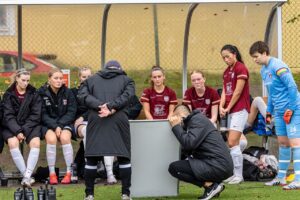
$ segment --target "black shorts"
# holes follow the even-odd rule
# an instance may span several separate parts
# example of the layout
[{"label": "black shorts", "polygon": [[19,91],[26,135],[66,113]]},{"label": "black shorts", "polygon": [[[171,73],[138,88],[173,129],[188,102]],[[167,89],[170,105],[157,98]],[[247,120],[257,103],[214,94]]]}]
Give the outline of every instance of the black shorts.
[{"label": "black shorts", "polygon": [[[77,137],[75,131],[74,125],[73,124],[65,126],[62,130],[69,130],[71,133],[71,139],[73,140],[77,140],[76,137]],[[45,138],[46,132],[51,128],[45,127],[47,126],[42,126],[41,131],[41,139],[44,140]]]},{"label": "black shorts", "polygon": [[[28,145],[32,139],[36,137],[39,137],[40,139],[40,132],[41,126],[38,126],[34,127],[32,131],[30,131],[32,132],[26,135],[23,135],[27,138],[25,140]],[[16,136],[15,134],[8,129],[6,128],[4,128],[2,132],[3,139],[7,142],[8,139]]]}]

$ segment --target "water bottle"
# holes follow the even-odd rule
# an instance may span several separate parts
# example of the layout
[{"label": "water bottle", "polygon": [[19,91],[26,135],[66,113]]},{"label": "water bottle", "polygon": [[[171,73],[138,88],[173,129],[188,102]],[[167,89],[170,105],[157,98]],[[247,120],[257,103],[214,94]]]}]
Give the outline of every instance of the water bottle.
[{"label": "water bottle", "polygon": [[25,191],[25,199],[28,200],[34,200],[34,194],[31,188],[26,188]]},{"label": "water bottle", "polygon": [[77,164],[76,163],[72,163],[71,166],[71,183],[78,183],[78,177],[77,168]]},{"label": "water bottle", "polygon": [[38,188],[37,192],[38,200],[45,200],[45,191],[41,185],[40,188]]},{"label": "water bottle", "polygon": [[56,190],[52,185],[48,191],[48,200],[56,200]]},{"label": "water bottle", "polygon": [[226,115],[220,118],[220,131],[223,132],[227,131],[228,129],[227,128],[227,124],[228,116],[226,113]]},{"label": "water bottle", "polygon": [[24,200],[23,195],[23,190],[20,188],[18,188],[14,193],[14,200]]},{"label": "water bottle", "polygon": [[46,181],[45,184],[45,200],[49,200],[48,191],[49,191],[48,188],[48,181]]}]

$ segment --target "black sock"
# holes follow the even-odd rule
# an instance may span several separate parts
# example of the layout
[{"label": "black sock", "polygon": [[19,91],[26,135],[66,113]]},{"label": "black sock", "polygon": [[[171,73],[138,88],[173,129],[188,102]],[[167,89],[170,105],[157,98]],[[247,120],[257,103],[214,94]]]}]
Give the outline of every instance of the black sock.
[{"label": "black sock", "polygon": [[119,170],[120,176],[122,183],[122,194],[126,194],[126,195],[130,196],[131,177],[131,164],[129,159],[121,158],[123,159],[118,158],[119,164]]},{"label": "black sock", "polygon": [[87,158],[87,161],[85,167],[85,182],[86,188],[85,190],[86,196],[90,195],[94,195],[94,187],[95,181],[97,174],[97,164],[98,160],[96,159],[91,158]]}]

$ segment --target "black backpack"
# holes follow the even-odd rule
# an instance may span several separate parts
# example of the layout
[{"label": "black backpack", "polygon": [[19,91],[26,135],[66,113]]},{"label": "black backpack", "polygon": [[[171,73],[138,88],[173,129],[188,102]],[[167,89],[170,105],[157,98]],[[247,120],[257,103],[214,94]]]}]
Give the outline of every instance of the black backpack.
[{"label": "black backpack", "polygon": [[129,104],[127,108],[128,112],[128,117],[130,120],[134,120],[135,119],[139,116],[140,112],[142,109],[142,105],[139,100],[137,96],[135,94],[130,100]]},{"label": "black backpack", "polygon": [[[269,181],[273,179],[277,175],[277,171],[270,166],[265,167],[267,168],[261,169],[257,166],[251,162],[245,159],[243,159],[243,176],[244,180],[249,181],[260,181],[264,182],[265,181]],[[243,153],[243,154],[247,154],[249,155],[257,158],[260,159],[260,156],[264,154],[268,154],[268,149],[267,151],[264,147],[250,146],[250,147],[244,150]]]}]

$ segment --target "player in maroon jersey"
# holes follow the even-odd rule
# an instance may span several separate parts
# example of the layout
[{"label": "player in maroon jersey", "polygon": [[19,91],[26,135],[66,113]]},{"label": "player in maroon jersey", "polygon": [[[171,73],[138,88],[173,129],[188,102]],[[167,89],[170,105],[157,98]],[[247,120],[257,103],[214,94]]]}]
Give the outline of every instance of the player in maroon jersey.
[{"label": "player in maroon jersey", "polygon": [[172,115],[174,109],[177,104],[177,102],[176,93],[170,88],[166,86],[164,82],[166,78],[165,75],[164,71],[161,67],[157,66],[153,66],[151,70],[151,81],[152,87],[151,87],[144,89],[143,93],[140,99],[142,103],[146,118],[150,120],[155,119],[166,119],[170,116]]},{"label": "player in maroon jersey", "polygon": [[202,71],[197,70],[193,70],[191,73],[191,77],[192,87],[186,90],[183,101],[183,104],[188,105],[191,110],[197,109],[198,110],[204,115],[209,118],[212,123],[216,126],[216,124],[218,116],[218,106],[220,102],[220,98],[216,90],[212,88],[205,85],[206,78],[205,77]]},{"label": "player in maroon jersey", "polygon": [[230,45],[225,45],[221,50],[221,55],[223,59],[227,66],[223,74],[223,88],[219,110],[221,118],[228,114],[228,122],[227,126],[229,131],[228,138],[228,144],[230,148],[230,152],[233,159],[234,165],[234,176],[226,180],[230,184],[240,184],[243,180],[243,158],[240,145],[240,141],[243,131],[245,125],[247,121],[249,110],[250,112],[249,89],[249,73],[247,68],[244,64],[240,53],[236,46]]}]

